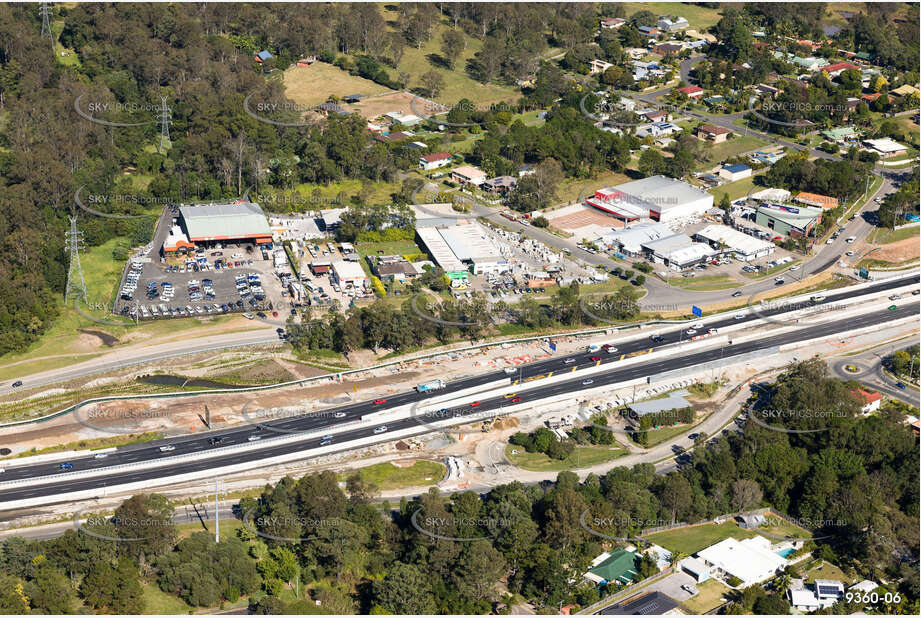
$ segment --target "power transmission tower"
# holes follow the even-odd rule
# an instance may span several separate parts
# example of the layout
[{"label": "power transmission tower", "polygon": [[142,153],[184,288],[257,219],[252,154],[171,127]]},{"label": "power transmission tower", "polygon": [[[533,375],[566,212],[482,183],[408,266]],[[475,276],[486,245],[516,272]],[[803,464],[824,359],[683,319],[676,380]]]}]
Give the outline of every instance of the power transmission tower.
[{"label": "power transmission tower", "polygon": [[171,122],[171,109],[166,102],[166,97],[161,97],[160,118],[159,122],[161,131],[160,145],[158,151],[161,155],[165,151],[166,145],[169,141],[169,126]]},{"label": "power transmission tower", "polygon": [[42,17],[42,24],[41,37],[44,38],[46,37],[53,40],[53,36],[50,24],[50,15],[51,3],[45,2],[40,3],[39,11]]},{"label": "power transmission tower", "polygon": [[70,250],[69,270],[66,284],[65,299],[75,295],[78,300],[82,298],[86,303],[87,299],[86,287],[79,256],[79,252],[83,241],[82,234],[77,228],[77,220],[76,216],[70,216],[70,231],[68,235],[65,239],[65,248]]}]

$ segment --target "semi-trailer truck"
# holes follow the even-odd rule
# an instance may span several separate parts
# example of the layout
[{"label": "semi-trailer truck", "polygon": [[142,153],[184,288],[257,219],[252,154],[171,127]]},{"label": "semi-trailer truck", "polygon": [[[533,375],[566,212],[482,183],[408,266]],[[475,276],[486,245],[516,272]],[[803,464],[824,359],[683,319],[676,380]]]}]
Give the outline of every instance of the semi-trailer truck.
[{"label": "semi-trailer truck", "polygon": [[422,393],[441,389],[445,388],[446,384],[443,380],[438,379],[419,384],[415,388],[416,392]]}]

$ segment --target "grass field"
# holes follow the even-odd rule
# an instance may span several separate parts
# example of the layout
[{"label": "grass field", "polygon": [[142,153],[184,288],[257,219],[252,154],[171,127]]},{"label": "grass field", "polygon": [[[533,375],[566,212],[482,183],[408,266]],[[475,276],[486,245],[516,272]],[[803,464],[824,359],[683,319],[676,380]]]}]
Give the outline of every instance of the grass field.
[{"label": "grass field", "polygon": [[812,533],[805,529],[795,525],[773,515],[767,514],[766,516],[767,524],[758,528],[758,532],[760,532],[774,543],[778,542],[781,538],[792,537],[798,539],[803,539],[812,538]]},{"label": "grass field", "polygon": [[142,584],[143,592],[144,609],[143,613],[151,615],[160,615],[165,614],[170,615],[187,614],[191,612],[194,608],[185,603],[182,599],[166,593],[161,590],[155,581]]},{"label": "grass field", "polygon": [[700,593],[684,602],[680,605],[694,615],[703,615],[722,604],[724,595],[731,589],[715,579],[710,579],[695,586]]},{"label": "grass field", "polygon": [[755,190],[754,180],[757,174],[753,176],[720,186],[707,191],[714,196],[715,205],[718,205],[722,199],[723,194],[727,194],[730,200],[738,199],[746,196],[750,193]]},{"label": "grass field", "polygon": [[[610,461],[626,454],[625,450],[621,447],[593,446],[576,447],[571,455],[563,460],[552,459],[543,453],[527,453],[522,447],[509,444],[506,448],[506,456],[513,465],[527,470],[534,471],[568,470],[586,467]],[[518,450],[517,454],[512,454],[512,450]]]},{"label": "grass field", "polygon": [[701,32],[714,25],[720,20],[721,16],[719,9],[706,8],[695,4],[666,2],[626,2],[622,4],[626,15],[628,17],[639,11],[646,10],[650,11],[657,15],[680,15],[687,19],[691,28]]},{"label": "grass field", "polygon": [[648,441],[644,448],[649,448],[655,446],[672,438],[690,431],[691,425],[684,424],[680,424],[675,426],[670,426],[659,429],[648,431]]},{"label": "grass field", "polygon": [[400,241],[378,242],[360,242],[355,245],[357,253],[363,258],[368,255],[376,256],[380,250],[385,255],[401,255],[419,253],[423,252],[416,243],[410,240],[398,240]]},{"label": "grass field", "polygon": [[308,106],[317,105],[327,101],[331,95],[342,97],[353,93],[368,96],[378,95],[391,90],[372,81],[352,75],[336,66],[319,61],[308,67],[292,67],[284,71],[283,80],[286,90],[286,96],[296,102]]},{"label": "grass field", "polygon": [[[379,490],[399,489],[408,487],[434,485],[440,481],[444,476],[446,469],[443,463],[426,460],[416,460],[411,467],[399,467],[389,462],[377,464],[361,468],[357,470],[364,481],[376,485]],[[340,481],[344,481],[355,472],[350,472],[337,475]]]},{"label": "grass field", "polygon": [[[369,189],[364,201],[371,204],[388,204],[392,203],[391,194],[400,191],[400,183],[376,182],[364,181],[357,179],[352,179],[326,184],[303,183],[296,186],[297,196],[303,196],[303,201],[296,198],[284,198],[294,204],[300,201],[311,205],[313,209],[343,208],[348,206],[352,197],[359,195],[365,186]],[[272,200],[267,198],[266,203],[272,204]]]},{"label": "grass field", "polygon": [[738,135],[722,143],[711,145],[706,151],[706,156],[705,163],[699,166],[698,169],[703,169],[710,167],[722,161],[768,145],[765,141],[753,136]]},{"label": "grass field", "polygon": [[853,579],[846,576],[840,568],[823,560],[819,565],[808,570],[804,575],[805,583],[811,584],[816,579],[830,579],[842,581],[847,586],[854,583]]},{"label": "grass field", "polygon": [[580,179],[567,179],[560,183],[557,192],[557,198],[559,202],[575,202],[584,191],[586,197],[594,193],[594,191],[601,188],[625,183],[631,181],[630,177],[618,172],[610,171],[600,175],[596,178],[588,180]]},{"label": "grass field", "polygon": [[723,272],[723,274],[703,276],[698,276],[691,278],[686,278],[679,276],[669,278],[669,284],[675,287],[679,287],[684,289],[705,291],[710,290],[718,290],[736,287],[741,283]]},{"label": "grass field", "polygon": [[878,244],[887,244],[896,242],[919,235],[920,228],[917,226],[909,228],[905,228],[898,230],[892,230],[888,228],[876,228],[870,232],[867,239],[869,243]]},{"label": "grass field", "polygon": [[733,537],[739,540],[755,537],[756,533],[739,528],[735,522],[729,521],[718,525],[710,523],[697,526],[681,528],[655,533],[644,537],[645,539],[673,552],[678,552],[690,555],[727,538]]},{"label": "grass field", "polygon": [[[521,93],[518,89],[494,84],[483,84],[472,79],[465,73],[466,62],[483,46],[481,41],[465,35],[466,47],[456,62],[452,71],[437,63],[441,56],[442,34],[450,28],[446,22],[439,22],[432,30],[432,37],[420,48],[407,46],[396,70],[388,67],[388,71],[394,76],[401,71],[410,74],[409,89],[420,86],[420,76],[433,69],[444,77],[445,87],[435,99],[442,103],[456,103],[464,97],[485,109],[492,104],[517,100]],[[393,29],[397,25],[398,13],[383,6],[381,13],[388,22],[388,28]]]}]

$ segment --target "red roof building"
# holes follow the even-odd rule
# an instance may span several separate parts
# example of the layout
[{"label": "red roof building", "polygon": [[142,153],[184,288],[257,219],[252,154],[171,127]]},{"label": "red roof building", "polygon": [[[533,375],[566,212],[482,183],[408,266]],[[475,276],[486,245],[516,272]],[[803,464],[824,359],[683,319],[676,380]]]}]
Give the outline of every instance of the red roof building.
[{"label": "red roof building", "polygon": [[679,88],[678,92],[684,93],[686,95],[690,98],[695,98],[703,95],[704,91],[701,87],[697,86],[687,86],[689,87]]},{"label": "red roof building", "polygon": [[862,412],[866,414],[879,409],[882,399],[882,395],[877,392],[869,392],[862,389],[854,389],[850,391],[850,394],[862,404]]},{"label": "red roof building", "polygon": [[829,65],[821,68],[821,70],[825,72],[831,76],[835,76],[840,74],[845,70],[852,69],[859,70],[859,66],[850,63],[844,62],[840,62],[835,64]]}]

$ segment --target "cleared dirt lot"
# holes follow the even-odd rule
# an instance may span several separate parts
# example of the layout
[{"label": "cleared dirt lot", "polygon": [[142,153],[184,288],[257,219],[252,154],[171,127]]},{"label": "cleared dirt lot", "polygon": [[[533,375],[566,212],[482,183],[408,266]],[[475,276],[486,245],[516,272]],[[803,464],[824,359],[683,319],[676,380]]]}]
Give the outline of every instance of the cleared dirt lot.
[{"label": "cleared dirt lot", "polygon": [[386,94],[370,97],[358,103],[343,105],[347,110],[357,112],[366,118],[373,118],[389,112],[399,111],[405,114],[413,114],[424,118],[435,114],[439,114],[447,111],[446,107],[438,103],[424,99],[413,94],[405,92],[391,92]]}]

